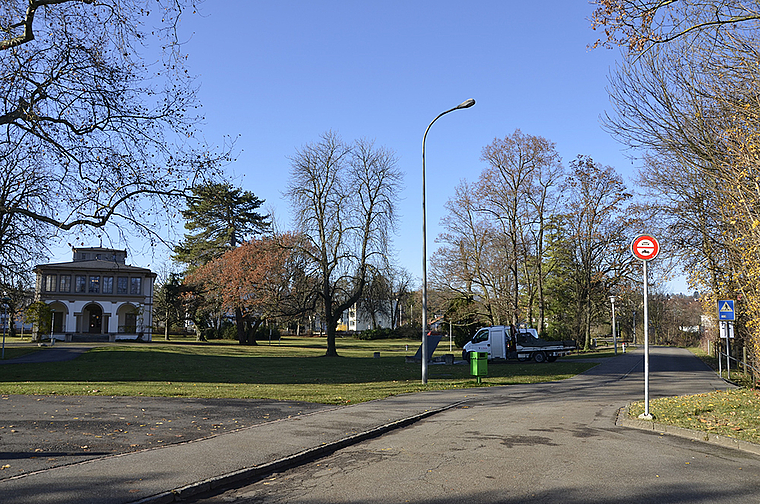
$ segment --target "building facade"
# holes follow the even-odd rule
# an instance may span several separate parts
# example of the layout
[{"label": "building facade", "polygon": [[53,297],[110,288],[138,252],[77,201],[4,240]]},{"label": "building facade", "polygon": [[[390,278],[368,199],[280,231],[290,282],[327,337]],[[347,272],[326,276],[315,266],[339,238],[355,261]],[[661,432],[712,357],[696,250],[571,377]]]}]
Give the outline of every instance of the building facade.
[{"label": "building facade", "polygon": [[47,303],[53,313],[52,337],[58,340],[71,340],[78,336],[111,340],[141,340],[150,341],[152,336],[152,312],[155,274],[146,268],[130,266],[126,264],[127,251],[97,247],[99,248],[74,248],[72,262],[39,265],[35,268],[36,278],[35,300]]},{"label": "building facade", "polygon": [[375,313],[374,320],[371,314],[362,308],[359,303],[356,303],[347,310],[343,315],[339,330],[344,330],[358,332],[370,329],[392,328],[392,320],[390,314],[391,310],[397,309],[397,302],[388,300],[382,303],[384,309]]}]

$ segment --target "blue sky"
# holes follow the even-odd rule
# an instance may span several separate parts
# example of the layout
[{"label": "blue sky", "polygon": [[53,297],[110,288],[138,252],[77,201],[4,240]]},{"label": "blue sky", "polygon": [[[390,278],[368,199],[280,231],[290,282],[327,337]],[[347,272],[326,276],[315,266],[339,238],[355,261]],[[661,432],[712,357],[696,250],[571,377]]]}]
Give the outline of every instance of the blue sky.
[{"label": "blue sky", "polygon": [[[209,144],[219,145],[225,135],[236,137],[237,160],[228,167],[237,184],[263,198],[283,229],[292,227],[288,204],[282,195],[290,170],[289,156],[330,129],[349,141],[365,137],[396,152],[405,180],[401,196],[399,233],[395,240],[399,263],[417,277],[421,276],[421,146],[424,130],[435,116],[471,97],[478,101],[474,107],[449,114],[435,124],[428,135],[426,150],[428,213],[428,250],[432,253],[445,203],[461,179],[475,180],[485,165],[480,160],[482,147],[517,130],[552,140],[566,164],[578,154],[588,155],[603,164],[615,167],[631,186],[636,168],[621,146],[601,128],[600,117],[610,106],[606,89],[608,72],[618,57],[618,51],[586,48],[595,38],[588,19],[594,7],[584,0],[484,1],[295,1],[223,0],[202,3],[198,14],[185,14],[180,25],[189,71],[196,75],[205,121],[201,129]],[[142,260],[156,264],[168,259],[169,251],[158,251],[156,257]]]}]

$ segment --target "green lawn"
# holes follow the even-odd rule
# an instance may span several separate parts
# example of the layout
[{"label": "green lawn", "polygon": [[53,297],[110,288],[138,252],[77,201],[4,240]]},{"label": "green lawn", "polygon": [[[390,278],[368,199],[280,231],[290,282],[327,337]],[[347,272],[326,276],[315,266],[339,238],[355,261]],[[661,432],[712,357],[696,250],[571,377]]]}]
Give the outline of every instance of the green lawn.
[{"label": "green lawn", "polygon": [[[662,398],[650,401],[650,411],[656,422],[723,435],[755,443],[760,443],[760,392],[745,388],[686,396]],[[644,412],[644,402],[630,404],[629,415],[634,418]]]},{"label": "green lawn", "polygon": [[38,347],[29,346],[21,347],[9,347],[4,348],[4,359],[8,360],[20,357],[37,351],[42,349]]},{"label": "green lawn", "polygon": [[[394,340],[363,341],[346,338],[337,341],[339,358],[324,357],[326,341],[322,338],[300,338],[288,337],[269,345],[266,340],[257,346],[243,346],[229,342],[213,342],[202,344],[157,341],[149,344],[113,344],[97,347],[72,361],[41,364],[0,365],[0,394],[126,395],[287,399],[336,404],[366,401],[408,392],[473,387],[477,385],[467,365],[429,365],[427,386],[422,386],[420,364],[405,363],[404,357],[413,355],[420,344],[416,341]],[[482,386],[543,382],[568,378],[593,367],[594,363],[561,361],[549,364],[521,363],[489,363],[487,377],[482,378]],[[435,355],[448,354],[448,342],[442,342]],[[461,349],[451,352],[459,357]],[[374,352],[380,352],[380,358],[374,358]]]}]

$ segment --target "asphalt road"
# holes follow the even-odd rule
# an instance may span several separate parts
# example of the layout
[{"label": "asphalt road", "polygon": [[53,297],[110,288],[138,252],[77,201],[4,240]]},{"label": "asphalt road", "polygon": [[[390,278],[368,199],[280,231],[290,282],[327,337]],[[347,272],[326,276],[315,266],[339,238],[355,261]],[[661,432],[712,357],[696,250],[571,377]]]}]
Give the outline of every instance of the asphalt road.
[{"label": "asphalt road", "polygon": [[[200,504],[247,503],[367,503],[408,502],[433,504],[454,503],[495,503],[638,504],[642,502],[673,503],[760,503],[760,457],[749,453],[668,435],[616,426],[615,419],[619,408],[643,397],[642,354],[638,359],[628,358],[629,372],[621,374],[606,373],[604,365],[571,380],[553,383],[480,389],[476,400],[385,435],[341,450],[328,457],[275,475],[256,483],[190,501]],[[686,350],[667,348],[652,348],[650,398],[705,392],[729,387]]]},{"label": "asphalt road", "polygon": [[199,439],[262,423],[334,407],[329,405],[285,401],[259,400],[84,396],[44,396],[2,395],[0,399],[0,468],[0,481],[17,475],[97,458],[106,455],[120,454]]}]

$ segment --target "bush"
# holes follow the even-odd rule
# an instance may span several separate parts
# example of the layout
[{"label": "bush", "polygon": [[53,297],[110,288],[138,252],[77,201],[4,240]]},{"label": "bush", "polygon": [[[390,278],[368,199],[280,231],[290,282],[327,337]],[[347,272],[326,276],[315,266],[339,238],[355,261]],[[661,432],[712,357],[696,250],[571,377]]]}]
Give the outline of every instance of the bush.
[{"label": "bush", "polygon": [[280,330],[275,326],[268,326],[265,324],[261,324],[255,332],[255,341],[262,341],[270,339],[270,328],[271,330],[271,339],[279,339],[281,334]]},{"label": "bush", "polygon": [[354,337],[355,339],[364,340],[373,340],[384,339],[397,338],[393,329],[385,328],[380,328],[376,329],[371,329],[360,332],[355,334]]}]

